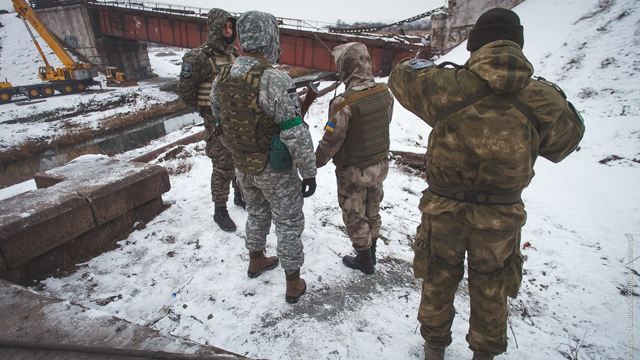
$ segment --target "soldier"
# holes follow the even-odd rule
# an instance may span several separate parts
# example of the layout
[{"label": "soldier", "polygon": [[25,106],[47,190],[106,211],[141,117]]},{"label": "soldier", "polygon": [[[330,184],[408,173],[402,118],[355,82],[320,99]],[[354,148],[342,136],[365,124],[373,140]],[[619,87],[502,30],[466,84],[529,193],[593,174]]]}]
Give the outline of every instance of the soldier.
[{"label": "soldier", "polygon": [[228,215],[227,204],[231,182],[233,183],[234,193],[234,203],[239,206],[245,207],[241,192],[235,181],[235,171],[230,152],[222,145],[211,110],[209,96],[212,82],[222,66],[235,62],[236,50],[233,44],[235,39],[235,21],[227,11],[214,8],[209,11],[207,24],[208,28],[208,37],[206,43],[199,47],[189,51],[183,56],[182,68],[177,89],[179,97],[188,105],[197,108],[201,117],[204,119],[205,129],[206,153],[212,160],[211,191],[214,204],[214,220],[222,230],[232,232],[236,230],[236,225]]},{"label": "soldier", "polygon": [[[231,151],[236,169],[236,176],[244,192],[248,213],[245,244],[250,256],[248,276],[252,278],[259,276],[262,272],[276,267],[280,259],[286,275],[286,288],[285,301],[295,303],[306,290],[306,283],[300,276],[300,269],[304,260],[303,245],[300,237],[304,228],[303,197],[312,196],[316,187],[316,168],[311,137],[308,129],[302,121],[299,101],[293,81],[287,74],[272,67],[280,57],[279,29],[274,15],[251,10],[240,17],[237,24],[240,45],[244,54],[231,66],[224,67],[214,82],[211,94],[212,111],[216,119],[221,119],[224,143]],[[276,257],[265,257],[266,238],[273,219],[278,240]]]},{"label": "soldier", "polygon": [[417,278],[423,278],[422,297],[418,316],[425,345],[426,359],[443,359],[445,349],[451,342],[451,327],[455,312],[453,305],[456,289],[464,274],[465,251],[468,257],[468,282],[471,307],[469,332],[466,338],[474,354],[473,359],[490,359],[506,350],[507,297],[516,298],[522,277],[522,257],[520,251],[521,228],[527,219],[521,194],[534,175],[533,166],[538,154],[553,162],[561,161],[577,148],[584,132],[583,120],[556,85],[539,78],[532,79],[533,67],[522,52],[524,39],[519,17],[509,9],[494,8],[481,15],[470,33],[467,46],[472,55],[464,66],[447,63],[436,66],[428,60],[404,60],[395,67],[388,82],[397,100],[433,128],[429,138],[426,161],[428,187],[419,203],[422,216],[415,240],[414,272]]},{"label": "soldier", "polygon": [[349,237],[356,252],[356,256],[343,256],[343,262],[347,267],[359,270],[366,274],[374,274],[376,245],[381,225],[379,206],[383,196],[383,182],[388,172],[389,129],[393,108],[393,98],[386,84],[376,84],[372,74],[371,59],[366,46],[360,43],[353,42],[338,46],[332,51],[340,79],[345,83],[346,91],[332,100],[329,107],[329,116],[324,135],[316,150],[316,167],[324,166],[332,157],[336,167],[338,200]]}]

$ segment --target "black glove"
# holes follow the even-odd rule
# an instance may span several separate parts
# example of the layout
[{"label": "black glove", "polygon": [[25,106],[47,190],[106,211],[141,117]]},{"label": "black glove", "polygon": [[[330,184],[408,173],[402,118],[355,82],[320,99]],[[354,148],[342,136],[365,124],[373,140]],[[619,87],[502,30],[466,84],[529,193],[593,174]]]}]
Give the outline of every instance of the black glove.
[{"label": "black glove", "polygon": [[314,194],[314,193],[316,189],[316,181],[314,176],[313,178],[303,179],[302,182],[302,193],[304,198],[308,197]]}]

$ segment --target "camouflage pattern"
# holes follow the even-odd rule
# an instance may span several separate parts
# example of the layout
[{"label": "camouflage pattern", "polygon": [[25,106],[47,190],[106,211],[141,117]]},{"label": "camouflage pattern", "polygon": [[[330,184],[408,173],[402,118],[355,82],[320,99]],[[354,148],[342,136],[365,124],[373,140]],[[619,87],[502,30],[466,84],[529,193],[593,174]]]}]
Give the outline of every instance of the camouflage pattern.
[{"label": "camouflage pattern", "polygon": [[[292,271],[301,266],[304,260],[302,248],[301,235],[304,225],[300,175],[303,179],[316,177],[315,157],[310,133],[306,126],[301,125],[280,131],[280,138],[291,154],[294,165],[288,173],[275,173],[269,165],[259,174],[249,175],[236,169],[236,175],[244,193],[248,213],[245,245],[250,252],[262,250],[273,218],[275,224],[278,241],[278,254],[284,269]],[[293,81],[286,73],[270,67],[264,71],[260,80],[258,100],[258,105],[277,125],[300,115],[300,106]],[[269,14],[251,11],[242,15],[237,22],[240,44],[245,49],[251,49],[253,55],[269,60],[273,60],[273,54],[279,54],[279,46],[274,51],[272,44],[278,44],[279,34],[275,18]],[[230,77],[245,76],[259,61],[253,56],[242,56],[230,67]],[[212,111],[215,117],[220,117],[221,113],[220,99],[217,95],[217,78],[213,84],[211,95]]]},{"label": "camouflage pattern", "polygon": [[[336,167],[338,199],[347,232],[355,250],[365,250],[370,248],[372,239],[378,239],[381,223],[379,212],[379,206],[384,194],[383,189],[383,182],[388,172],[388,158],[362,169],[352,166]],[[372,88],[376,85],[371,68],[371,60],[366,47],[360,43],[349,43],[335,47],[333,53],[340,79],[346,83],[346,93],[354,92]],[[352,117],[352,105],[345,105],[329,122],[333,123],[332,128],[329,124],[325,128],[325,132],[316,150],[316,163],[318,167],[323,166],[341,150],[349,134],[350,124]],[[330,104],[329,113],[333,112],[347,98],[342,94],[332,100]],[[393,100],[390,95],[387,106],[388,114],[393,114]]]},{"label": "camouflage pattern", "polygon": [[254,175],[263,171],[267,164],[273,136],[278,135],[280,131],[279,127],[273,120],[258,104],[260,81],[265,70],[272,67],[269,65],[258,63],[242,76],[234,77],[230,76],[230,67],[225,67],[218,76],[216,80],[217,97],[220,105],[222,136],[231,153],[236,167],[246,174]]},{"label": "camouflage pattern", "polygon": [[197,107],[199,113],[204,121],[205,131],[206,153],[212,160],[211,191],[213,202],[220,205],[224,205],[228,202],[229,186],[235,176],[235,170],[232,164],[230,152],[224,147],[215,135],[215,119],[209,106],[203,106],[202,100],[198,95],[198,91],[202,92],[202,88],[209,87],[220,67],[229,63],[234,60],[235,49],[232,42],[230,42],[223,37],[223,29],[225,22],[232,17],[228,12],[220,9],[210,9],[208,16],[208,26],[209,32],[207,40],[201,47],[189,50],[182,59],[182,68],[178,83],[177,92],[182,101],[190,106]]},{"label": "camouflage pattern", "polygon": [[[402,105],[433,127],[429,139],[426,158],[427,182],[443,187],[482,185],[494,191],[518,191],[528,186],[534,174],[533,166],[538,154],[554,162],[561,161],[576,148],[584,132],[584,125],[571,110],[562,95],[550,85],[531,78],[534,69],[515,42],[502,40],[491,43],[472,53],[464,68],[435,67],[424,61],[403,61],[396,66],[389,79],[391,90]],[[453,300],[457,286],[463,275],[463,264],[465,251],[469,260],[469,284],[472,312],[467,340],[474,351],[497,355],[506,349],[506,297],[516,297],[521,280],[522,262],[519,252],[520,230],[526,219],[523,201],[507,205],[484,205],[450,200],[426,190],[421,201],[422,222],[417,230],[414,265],[415,276],[424,279],[419,318],[422,325],[422,335],[431,346],[450,344],[450,326],[454,315]],[[443,117],[438,116],[447,108],[483,90],[487,85],[495,95],[487,96],[467,107]],[[537,128],[510,102],[500,96],[513,95],[536,115],[539,123]]]},{"label": "camouflage pattern", "polygon": [[348,235],[356,251],[370,249],[371,241],[378,238],[381,225],[381,218],[379,214],[380,204],[384,196],[383,183],[388,173],[388,159],[383,159],[376,164],[363,169],[355,167],[336,168],[337,188],[339,206],[342,210],[342,215]]},{"label": "camouflage pattern", "polygon": [[220,136],[212,136],[206,143],[206,153],[212,160],[213,166],[211,178],[211,183],[212,201],[216,204],[222,205],[227,203],[230,191],[230,182],[236,192],[241,192],[241,190],[237,185],[235,177],[235,168],[229,150],[223,144]]},{"label": "camouflage pattern", "polygon": [[282,268],[289,272],[300,268],[304,262],[304,255],[301,235],[304,229],[303,198],[300,190],[302,185],[297,173],[293,168],[290,172],[285,173],[275,172],[270,165],[259,175],[248,175],[237,169],[237,178],[242,188],[246,203],[247,215],[245,245],[249,252],[263,251],[266,244],[266,238],[269,233],[272,219],[275,226],[275,232],[278,239],[276,252],[281,262]]}]

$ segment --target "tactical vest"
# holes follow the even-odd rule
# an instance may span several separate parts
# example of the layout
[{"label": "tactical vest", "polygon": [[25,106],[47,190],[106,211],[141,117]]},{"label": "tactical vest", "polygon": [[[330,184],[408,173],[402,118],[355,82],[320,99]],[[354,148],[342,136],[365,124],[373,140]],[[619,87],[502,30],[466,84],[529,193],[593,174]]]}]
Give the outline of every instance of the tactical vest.
[{"label": "tactical vest", "polygon": [[214,55],[212,59],[212,57],[208,57],[211,67],[212,72],[211,74],[211,78],[199,84],[197,94],[197,106],[210,107],[211,105],[210,98],[210,94],[212,86],[213,81],[220,71],[222,67],[233,63],[235,59],[234,55],[230,54],[226,55]]},{"label": "tactical vest", "polygon": [[[389,105],[391,101],[391,95],[385,84],[377,84],[374,88],[360,91],[347,91],[342,95],[346,100],[338,106],[348,102],[351,110],[350,127],[342,146],[332,159],[337,167],[354,166],[363,169],[380,161],[388,156],[390,142],[389,137],[389,124],[392,116]],[[373,94],[354,100],[362,91],[373,91]]]},{"label": "tactical vest", "polygon": [[259,174],[267,166],[272,137],[280,132],[278,125],[274,123],[274,119],[263,111],[258,104],[260,81],[264,71],[273,66],[259,62],[243,75],[238,77],[230,77],[231,65],[223,67],[220,72],[217,84],[217,95],[219,99],[222,118],[221,122],[223,137],[226,144],[230,149],[235,167],[245,173],[251,175]]}]

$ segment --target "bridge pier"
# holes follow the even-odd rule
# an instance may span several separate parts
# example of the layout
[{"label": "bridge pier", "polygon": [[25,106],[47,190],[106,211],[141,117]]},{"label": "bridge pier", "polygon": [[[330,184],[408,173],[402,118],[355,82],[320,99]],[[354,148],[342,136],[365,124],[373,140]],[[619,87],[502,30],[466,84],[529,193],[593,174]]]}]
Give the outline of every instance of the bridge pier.
[{"label": "bridge pier", "polygon": [[36,8],[36,12],[48,29],[62,41],[68,48],[94,65],[102,71],[108,66],[116,66],[125,72],[127,79],[140,80],[154,76],[152,72],[147,49],[147,44],[133,40],[112,37],[103,35],[97,25],[97,11],[88,7],[83,3],[75,3],[77,4],[51,7]]}]

